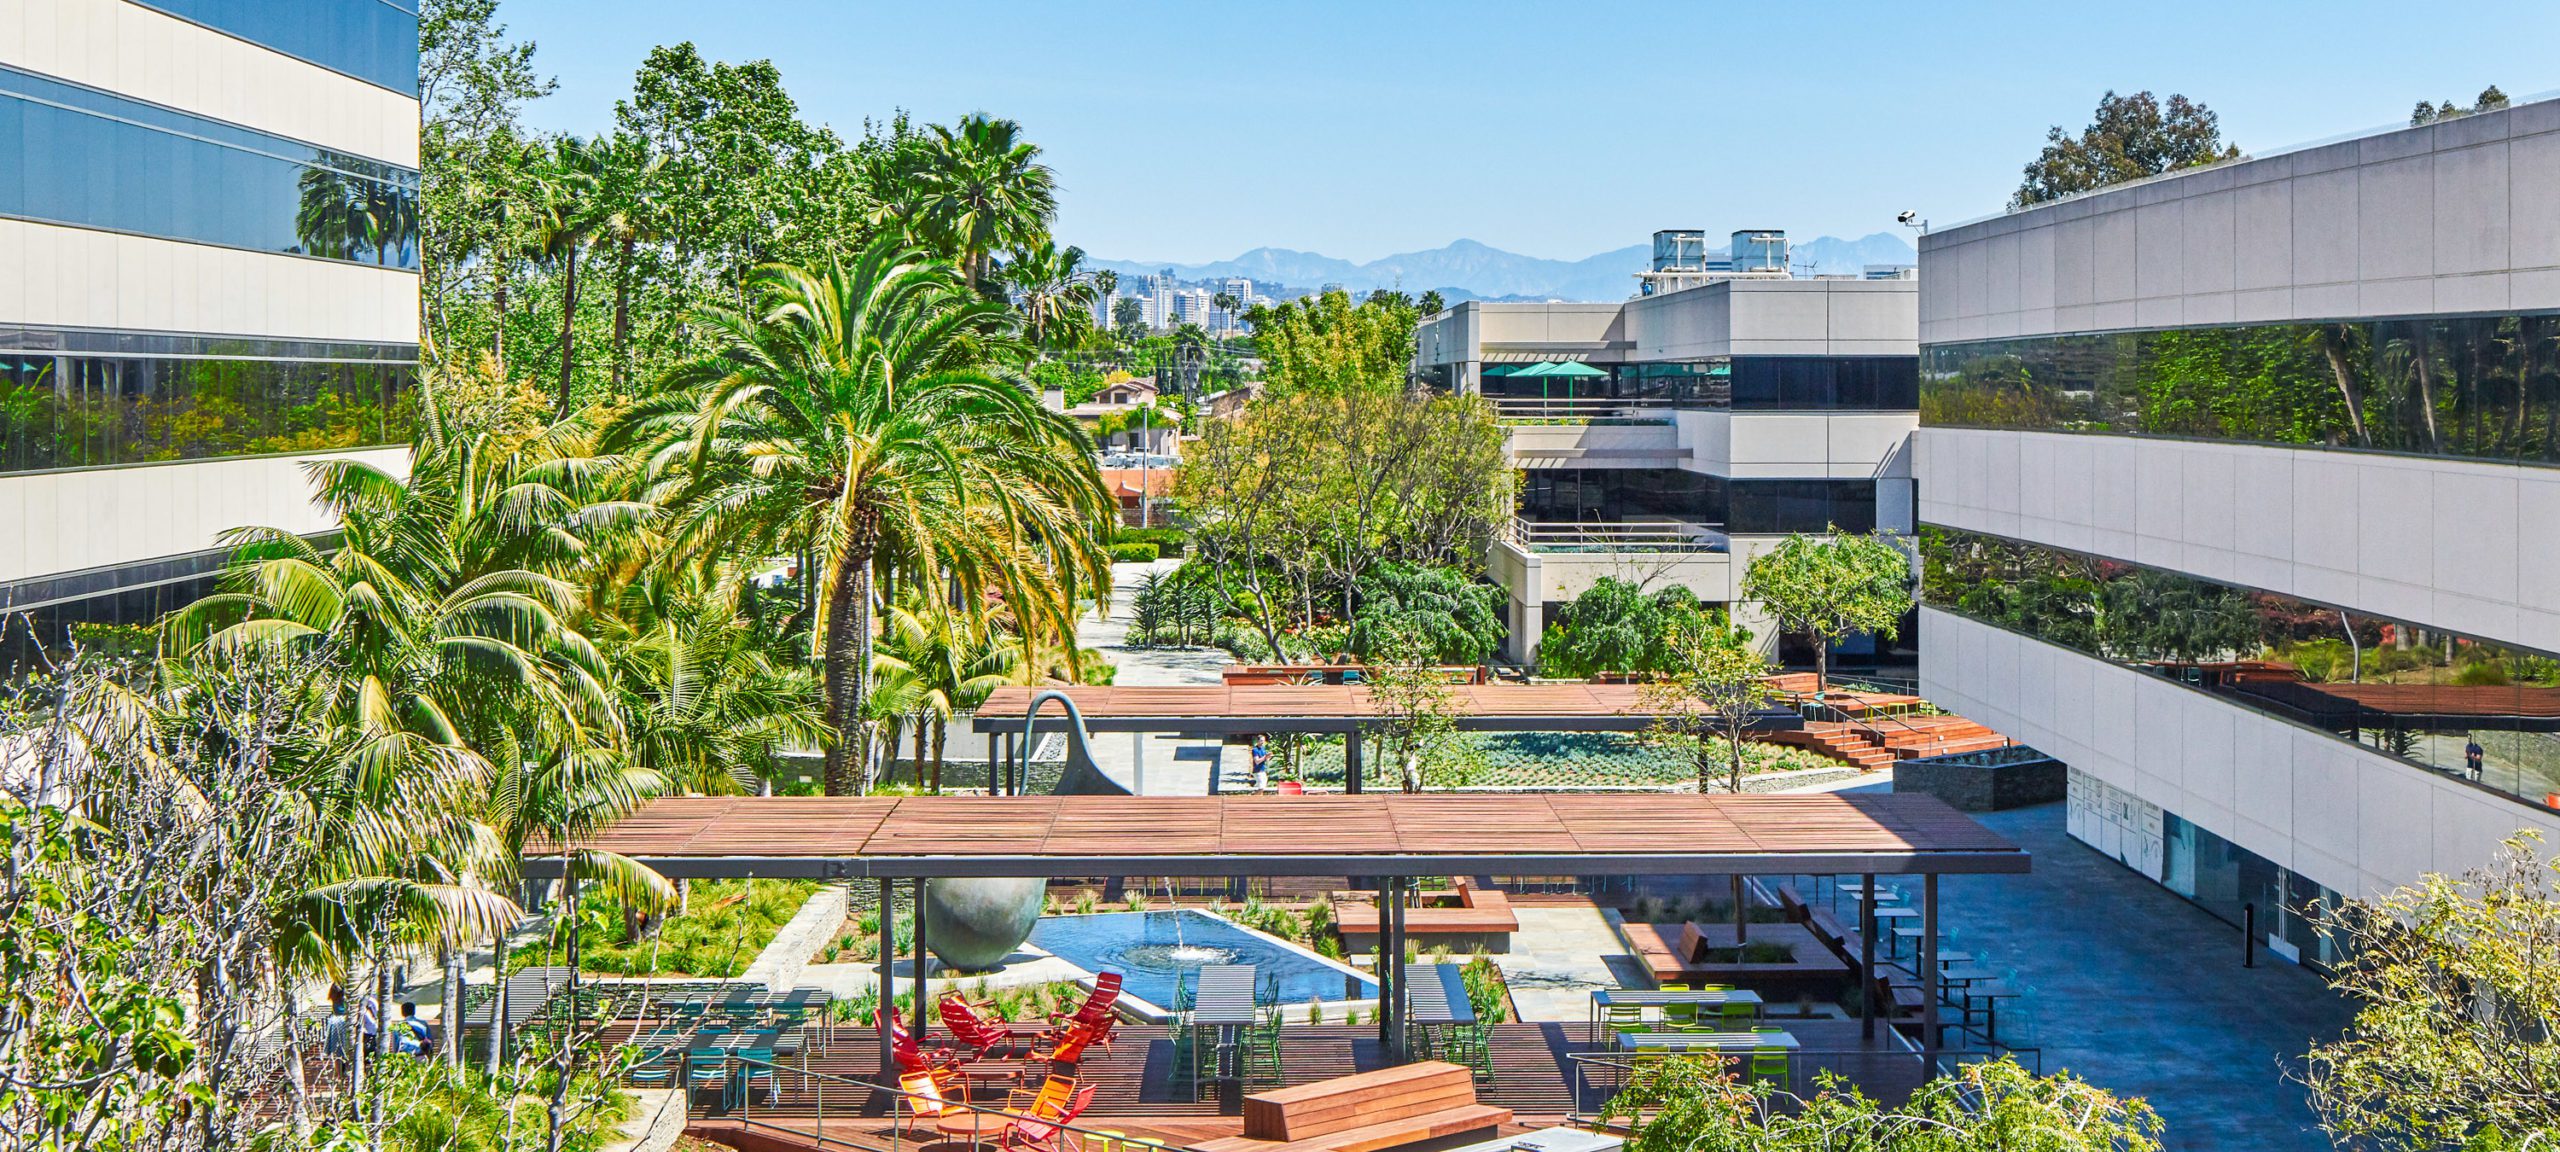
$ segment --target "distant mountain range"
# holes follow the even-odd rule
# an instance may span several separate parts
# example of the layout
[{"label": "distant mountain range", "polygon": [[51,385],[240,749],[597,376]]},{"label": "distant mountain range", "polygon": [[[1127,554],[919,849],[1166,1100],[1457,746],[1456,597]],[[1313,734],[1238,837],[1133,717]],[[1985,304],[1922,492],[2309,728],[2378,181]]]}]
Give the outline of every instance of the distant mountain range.
[{"label": "distant mountain range", "polygon": [[[1126,278],[1171,270],[1177,278],[1193,281],[1248,276],[1264,292],[1276,285],[1303,292],[1334,282],[1356,293],[1384,287],[1416,294],[1437,288],[1449,299],[1620,301],[1635,292],[1634,275],[1650,265],[1650,244],[1638,244],[1573,261],[1529,257],[1463,238],[1437,249],[1392,255],[1363,264],[1310,252],[1268,247],[1256,248],[1232,259],[1202,264],[1170,264],[1102,258],[1090,259],[1091,266],[1112,269]],[[1903,236],[1882,232],[1851,240],[1828,236],[1795,242],[1792,255],[1798,274],[1857,274],[1868,264],[1908,264],[1917,261],[1914,248]]]}]

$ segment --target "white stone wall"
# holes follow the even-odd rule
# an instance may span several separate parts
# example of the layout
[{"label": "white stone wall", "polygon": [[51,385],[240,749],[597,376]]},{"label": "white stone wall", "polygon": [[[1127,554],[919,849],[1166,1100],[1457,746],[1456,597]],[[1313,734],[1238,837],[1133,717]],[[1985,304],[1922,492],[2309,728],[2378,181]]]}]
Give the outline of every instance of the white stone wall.
[{"label": "white stone wall", "polygon": [[1921,693],[1934,702],[2038,748],[2109,785],[2125,790],[2345,895],[2368,897],[2431,872],[2453,874],[2485,862],[2501,841],[2521,828],[2560,838],[2560,817],[2316,731],[2244,709],[2196,690],[1936,609],[1921,611]]},{"label": "white stone wall", "polygon": [[124,0],[12,0],[0,5],[0,63],[209,117],[409,168],[419,167],[419,108],[414,99]]},{"label": "white stone wall", "polygon": [[2560,647],[2560,470],[2449,459],[2130,437],[1934,428],[1921,429],[1914,438],[1920,520],[2099,555],[2549,651]]},{"label": "white stone wall", "polygon": [[1883,356],[1913,354],[1918,339],[1916,281],[1776,280],[1734,280],[1626,302],[1625,333],[1634,344],[1628,360],[1670,360],[1733,355],[1780,355]]},{"label": "white stone wall", "polygon": [[1785,412],[1698,410],[1675,413],[1680,445],[1690,455],[1683,467],[1706,474],[1737,478],[1824,478],[1855,479],[1879,476],[1918,424],[1914,412]]},{"label": "white stone wall", "polygon": [[234,527],[260,525],[306,534],[334,529],[336,522],[312,502],[304,461],[331,456],[352,456],[404,475],[409,462],[406,447],[272,456],[28,474],[0,474],[0,543],[0,583],[187,554],[220,546],[220,534]]},{"label": "white stone wall", "polygon": [[2560,136],[2560,102],[2543,102],[2259,159],[2225,164],[1943,230],[1921,239],[1919,337],[1924,345],[2041,334],[2305,320],[2560,309]]},{"label": "white stone wall", "polygon": [[414,272],[0,218],[0,323],[369,343],[413,344],[419,340],[418,277]]}]

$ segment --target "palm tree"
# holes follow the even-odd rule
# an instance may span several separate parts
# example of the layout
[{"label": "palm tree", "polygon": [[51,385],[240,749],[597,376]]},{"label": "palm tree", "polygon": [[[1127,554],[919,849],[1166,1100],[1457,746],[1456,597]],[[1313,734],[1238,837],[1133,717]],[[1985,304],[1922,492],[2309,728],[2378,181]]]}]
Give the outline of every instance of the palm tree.
[{"label": "palm tree", "polygon": [[656,572],[623,587],[615,615],[601,621],[599,640],[614,666],[634,763],[663,777],[671,788],[708,793],[753,791],[773,775],[778,748],[815,746],[826,738],[814,675],[797,662],[774,659],[761,635],[736,612],[735,587],[708,586],[688,572]]},{"label": "palm tree", "polygon": [[601,202],[594,227],[595,246],[614,257],[614,309],[611,353],[613,386],[618,395],[629,388],[630,304],[638,247],[664,239],[660,213],[654,199],[658,175],[667,160],[646,138],[630,133],[618,133],[593,146],[602,178],[599,189]]},{"label": "palm tree", "polygon": [[1038,160],[1040,148],[1021,139],[1018,123],[974,113],[960,120],[957,130],[934,124],[916,180],[918,195],[915,216],[924,236],[957,261],[967,285],[978,290],[988,280],[989,254],[1002,249],[1027,250],[1044,238],[1055,211],[1054,173]]},{"label": "palm tree", "polygon": [[872,724],[866,720],[879,577],[902,578],[920,588],[952,587],[965,605],[1000,597],[1019,618],[1072,633],[1077,589],[1108,587],[1107,553],[1096,537],[1114,507],[1093,463],[1090,441],[1069,417],[1043,409],[1034,390],[998,362],[1020,353],[1009,308],[979,300],[951,267],[884,239],[826,271],[767,265],[753,278],[758,310],[707,309],[700,320],[720,350],[670,372],[667,392],[634,408],[630,434],[640,441],[673,555],[812,556],[817,594],[813,637],[822,661],[827,719],[835,730],[826,761],[828,791],[842,795],[857,789],[856,767],[870,763]]},{"label": "palm tree", "polygon": [[298,182],[299,192],[295,224],[297,241],[305,254],[346,260],[362,245],[366,227],[357,181],[332,168],[316,165],[306,168]]},{"label": "palm tree", "polygon": [[1035,347],[1045,349],[1072,343],[1090,323],[1096,294],[1092,277],[1081,268],[1085,253],[1078,247],[1059,248],[1052,240],[1044,239],[1036,246],[1020,253],[1002,267],[998,279],[1015,294],[1027,336]]},{"label": "palm tree", "polygon": [[[915,685],[912,710],[916,715],[916,783],[939,793],[948,723],[956,713],[974,710],[995,688],[1015,681],[1021,648],[1016,639],[984,620],[974,621],[951,609],[923,602],[923,597],[910,596],[906,603],[890,607],[877,660],[884,669],[893,667]],[[927,760],[932,764],[929,784],[926,775]]]},{"label": "palm tree", "polygon": [[570,415],[574,344],[574,319],[578,298],[578,256],[596,237],[609,214],[597,191],[606,171],[603,158],[578,138],[565,136],[556,140],[547,162],[538,171],[540,195],[531,246],[537,258],[557,264],[562,270],[561,293],[560,356],[554,418],[564,420]]}]

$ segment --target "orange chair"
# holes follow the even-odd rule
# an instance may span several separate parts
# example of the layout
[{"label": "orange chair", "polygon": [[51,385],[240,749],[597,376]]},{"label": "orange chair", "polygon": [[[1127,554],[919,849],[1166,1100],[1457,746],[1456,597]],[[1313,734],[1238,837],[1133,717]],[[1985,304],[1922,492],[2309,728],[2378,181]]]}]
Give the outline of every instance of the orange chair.
[{"label": "orange chair", "polygon": [[[999,1139],[999,1146],[1009,1152],[1065,1152],[1059,1139],[1065,1131],[1089,1106],[1098,1086],[1088,1086],[1074,1094],[1073,1100],[1063,1110],[1052,1115],[1044,1115],[1036,1105],[1032,1114],[1009,1124]],[[1043,1097],[1048,1094],[1044,1086]]]}]

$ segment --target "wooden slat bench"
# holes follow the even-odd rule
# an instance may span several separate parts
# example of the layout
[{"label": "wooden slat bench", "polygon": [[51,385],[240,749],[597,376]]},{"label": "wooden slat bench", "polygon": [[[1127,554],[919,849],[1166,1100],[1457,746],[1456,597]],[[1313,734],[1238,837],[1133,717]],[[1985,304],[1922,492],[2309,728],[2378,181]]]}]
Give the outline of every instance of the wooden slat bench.
[{"label": "wooden slat bench", "polygon": [[1472,1070],[1444,1062],[1423,1062],[1248,1095],[1244,1099],[1244,1135],[1194,1144],[1200,1152],[1377,1152],[1419,1142],[1488,1131],[1512,1120],[1511,1110],[1477,1103]]},{"label": "wooden slat bench", "polygon": [[[1508,952],[1510,936],[1518,931],[1520,925],[1505,893],[1497,889],[1484,889],[1462,880],[1439,902],[1408,907],[1405,914],[1405,933],[1423,947],[1438,943],[1450,945],[1452,952],[1477,948],[1489,952]],[[1375,904],[1340,904],[1336,908],[1337,924],[1347,951],[1359,952],[1374,944],[1379,930],[1379,913]]]}]

